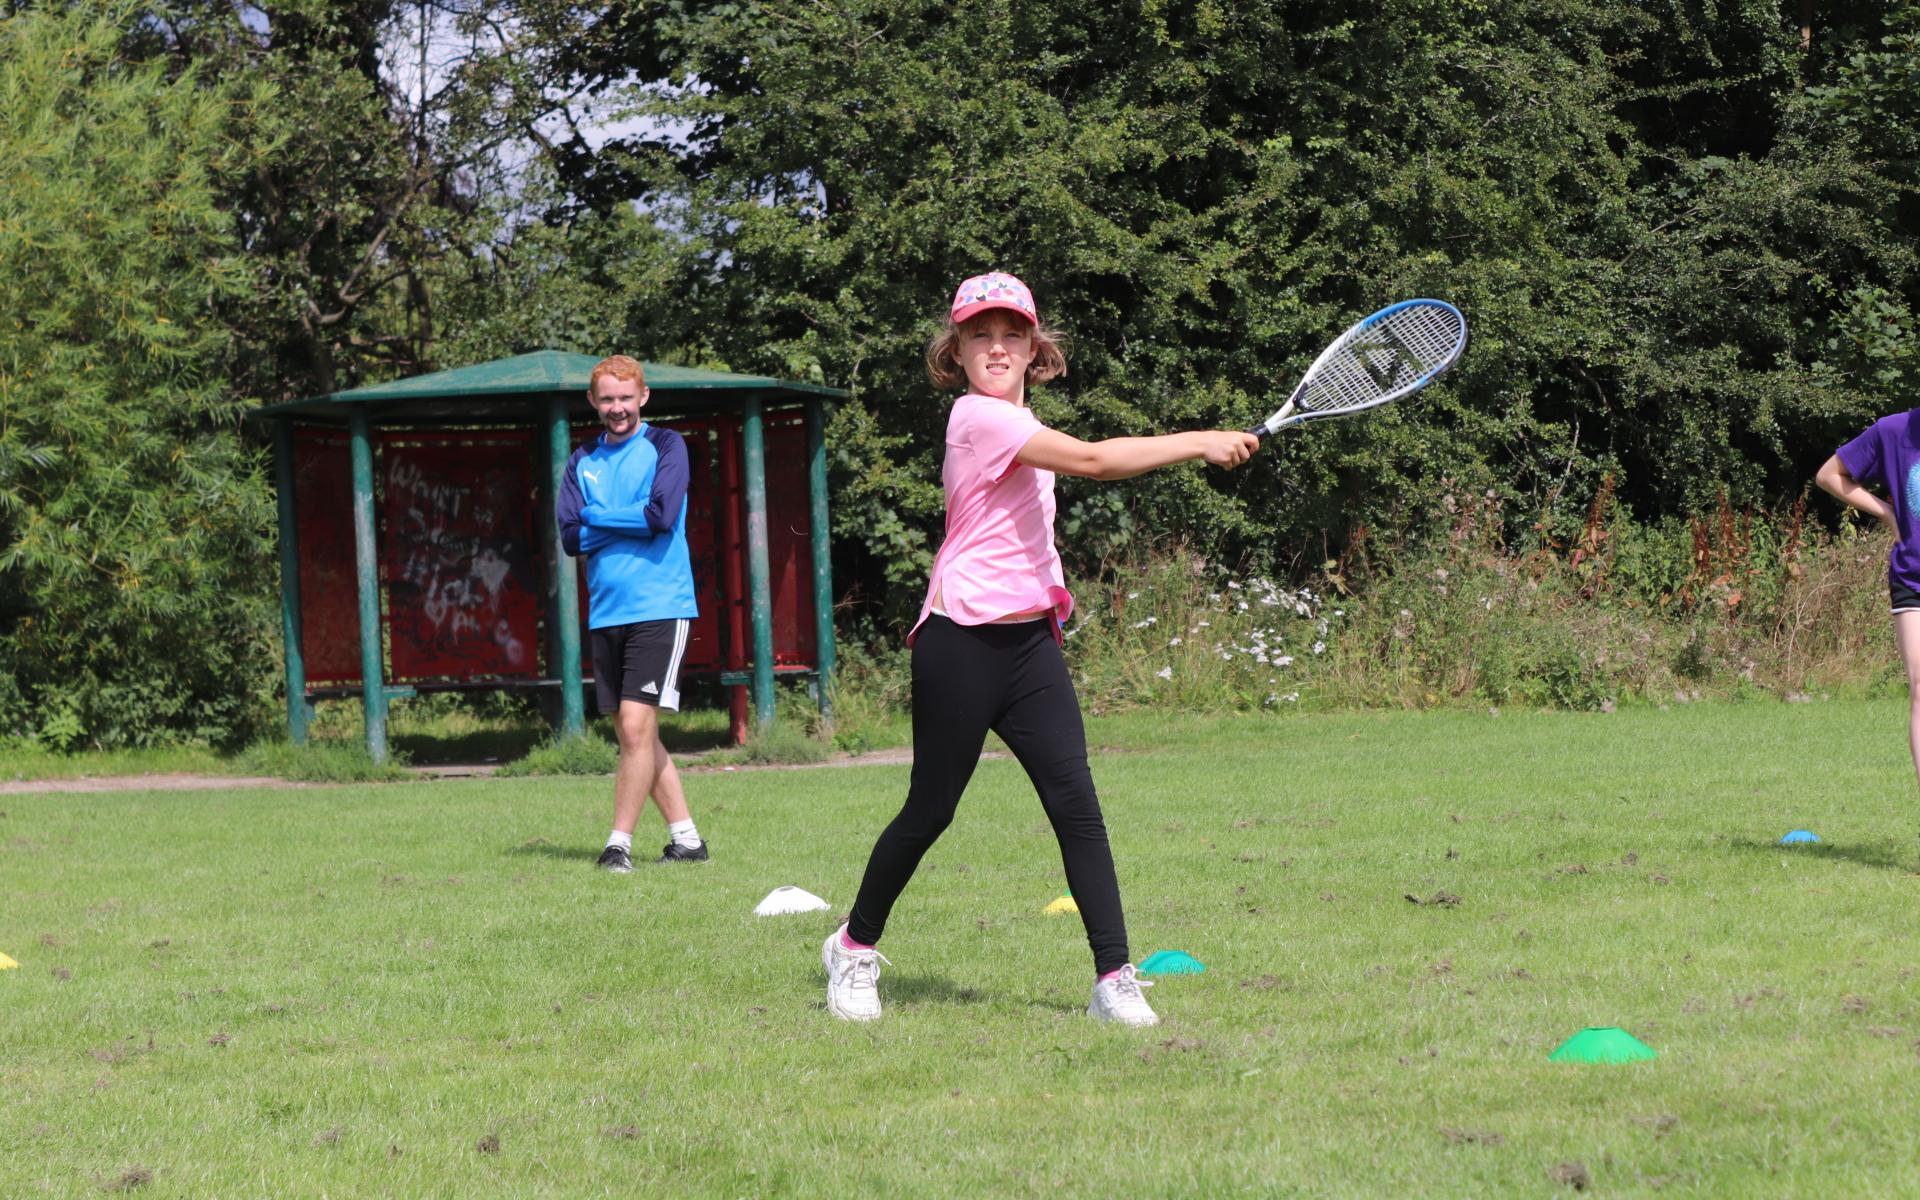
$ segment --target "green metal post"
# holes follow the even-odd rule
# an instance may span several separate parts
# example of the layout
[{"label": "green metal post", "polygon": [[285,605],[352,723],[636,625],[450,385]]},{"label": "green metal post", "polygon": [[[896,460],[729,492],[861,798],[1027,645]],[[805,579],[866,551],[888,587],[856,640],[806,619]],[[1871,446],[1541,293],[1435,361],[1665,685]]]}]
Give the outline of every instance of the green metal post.
[{"label": "green metal post", "polygon": [[755,397],[744,402],[743,447],[747,506],[747,534],[749,594],[753,655],[751,687],[757,723],[765,727],[774,717],[771,581],[764,439],[763,402]]},{"label": "green metal post", "polygon": [[387,700],[384,676],[378,586],[378,565],[375,530],[373,462],[368,418],[363,407],[355,406],[350,414],[349,424],[352,472],[355,551],[361,648],[362,692],[367,749],[376,764],[387,760],[386,720]]},{"label": "green metal post", "polygon": [[306,700],[295,500],[292,424],[290,420],[275,420],[273,424],[273,445],[279,533],[279,554],[288,730],[293,745],[304,745],[307,740],[308,705]]},{"label": "green metal post", "polygon": [[[561,734],[567,738],[584,734],[584,722],[576,560],[566,554],[555,537],[553,560],[554,579],[552,619],[555,627],[561,691]],[[571,454],[571,431],[566,398],[557,396],[549,401],[548,414],[549,468],[549,494],[557,505],[567,461]]]},{"label": "green metal post", "polygon": [[806,405],[806,421],[814,609],[816,616],[816,666],[818,673],[819,708],[823,720],[832,720],[831,686],[835,663],[835,642],[832,615],[832,590],[827,468],[824,432],[825,401],[811,398]]}]

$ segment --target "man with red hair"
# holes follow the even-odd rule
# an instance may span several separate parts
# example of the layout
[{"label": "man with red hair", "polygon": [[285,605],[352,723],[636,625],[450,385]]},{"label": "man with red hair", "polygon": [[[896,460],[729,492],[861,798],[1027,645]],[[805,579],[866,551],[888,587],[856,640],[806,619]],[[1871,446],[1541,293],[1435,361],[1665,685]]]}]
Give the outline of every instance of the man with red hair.
[{"label": "man with red hair", "polygon": [[590,375],[588,397],[603,426],[602,435],[574,452],[565,469],[556,506],[561,539],[567,554],[586,557],[591,649],[599,711],[613,715],[620,746],[612,832],[597,865],[614,872],[630,872],[632,833],[649,793],[671,836],[657,863],[706,862],[710,855],[690,816],[679,776],[658,733],[658,710],[679,708],[678,675],[692,620],[698,615],[686,530],[689,466],[685,442],[678,433],[640,420],[649,396],[640,362],[618,354],[598,362]]}]

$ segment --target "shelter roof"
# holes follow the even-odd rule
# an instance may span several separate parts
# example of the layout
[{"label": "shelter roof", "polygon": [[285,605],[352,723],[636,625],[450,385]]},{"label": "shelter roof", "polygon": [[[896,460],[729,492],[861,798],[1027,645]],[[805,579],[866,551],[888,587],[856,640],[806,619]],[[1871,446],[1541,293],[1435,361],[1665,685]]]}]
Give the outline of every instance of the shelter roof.
[{"label": "shelter roof", "polygon": [[[529,404],[562,397],[581,414],[591,415],[585,396],[591,370],[601,357],[553,350],[545,350],[259,408],[254,416],[344,420],[354,406],[369,406],[381,420],[434,424],[527,419]],[[811,397],[845,399],[847,391],[822,385],[664,364],[642,364],[650,394],[649,411],[664,415],[737,410],[746,399],[757,398],[768,403],[795,402]]]}]

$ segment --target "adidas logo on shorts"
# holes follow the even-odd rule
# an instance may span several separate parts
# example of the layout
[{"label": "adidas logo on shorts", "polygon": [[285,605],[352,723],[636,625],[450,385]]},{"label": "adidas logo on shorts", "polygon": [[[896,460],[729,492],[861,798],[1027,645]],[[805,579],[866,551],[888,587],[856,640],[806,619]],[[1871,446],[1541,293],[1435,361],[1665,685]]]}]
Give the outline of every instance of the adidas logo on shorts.
[{"label": "adidas logo on shorts", "polygon": [[640,689],[642,694],[648,694],[659,695],[659,689],[656,682],[649,682]]}]

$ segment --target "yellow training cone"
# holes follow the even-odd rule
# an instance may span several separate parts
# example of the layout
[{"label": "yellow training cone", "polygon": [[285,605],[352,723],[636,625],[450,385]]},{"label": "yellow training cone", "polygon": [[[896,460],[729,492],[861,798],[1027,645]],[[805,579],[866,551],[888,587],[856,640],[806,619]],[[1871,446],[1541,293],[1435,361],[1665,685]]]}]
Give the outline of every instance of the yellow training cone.
[{"label": "yellow training cone", "polygon": [[1056,899],[1046,906],[1043,912],[1049,915],[1061,915],[1079,912],[1078,906],[1069,893]]},{"label": "yellow training cone", "polygon": [[0,970],[19,968],[20,963],[3,953],[0,953]]}]

